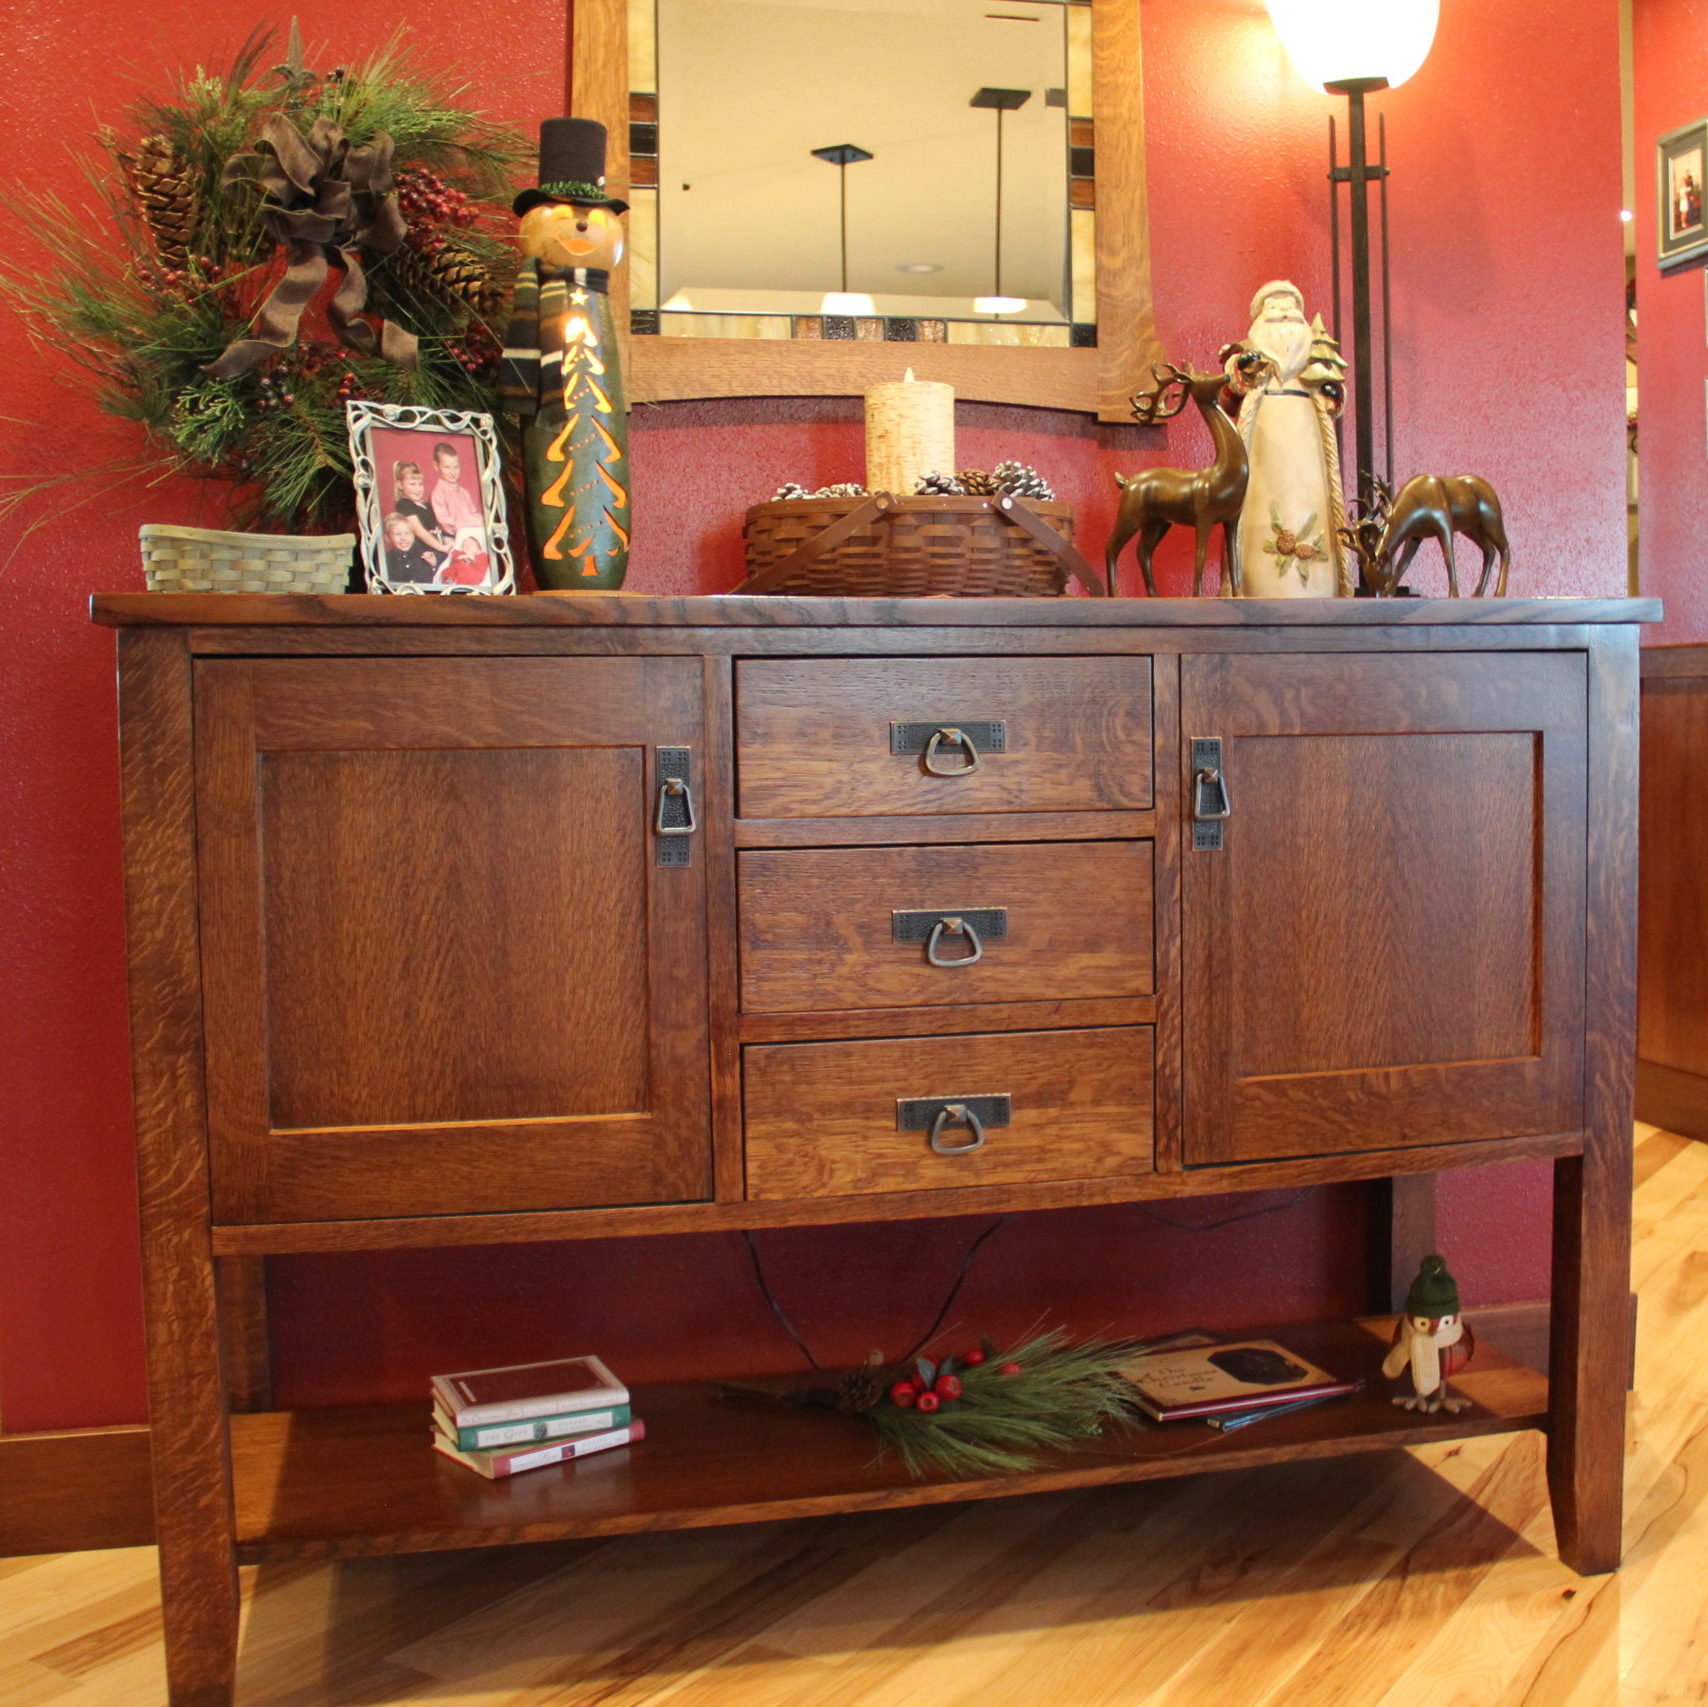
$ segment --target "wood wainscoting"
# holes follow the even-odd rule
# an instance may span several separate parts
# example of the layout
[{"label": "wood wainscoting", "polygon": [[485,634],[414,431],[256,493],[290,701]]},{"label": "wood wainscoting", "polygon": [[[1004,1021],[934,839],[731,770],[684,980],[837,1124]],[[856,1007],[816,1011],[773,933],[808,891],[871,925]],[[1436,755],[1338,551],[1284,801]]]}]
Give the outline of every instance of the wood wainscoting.
[{"label": "wood wainscoting", "polygon": [[1708,1141],[1708,786],[1708,644],[1644,647],[1641,656],[1641,759],[1638,1044],[1635,1101],[1637,1118],[1678,1134]]}]

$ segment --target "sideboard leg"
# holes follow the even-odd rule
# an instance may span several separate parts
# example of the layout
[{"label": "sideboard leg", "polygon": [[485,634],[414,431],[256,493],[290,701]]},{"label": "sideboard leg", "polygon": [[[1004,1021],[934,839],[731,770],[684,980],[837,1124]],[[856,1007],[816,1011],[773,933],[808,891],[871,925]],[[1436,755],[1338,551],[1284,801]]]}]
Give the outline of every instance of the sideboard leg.
[{"label": "sideboard leg", "polygon": [[1548,1477],[1560,1557],[1583,1575],[1615,1570],[1620,1562],[1627,1379],[1630,1360],[1629,1237],[1627,1208],[1630,1187],[1628,1153],[1613,1145],[1612,1153],[1562,1159],[1555,1164],[1554,1255]]},{"label": "sideboard leg", "polygon": [[1584,1154],[1555,1163],[1548,1476],[1560,1556],[1584,1575],[1611,1571],[1620,1561],[1627,1380],[1631,1367],[1630,1261],[1632,1102],[1635,1032],[1638,778],[1637,763],[1638,661],[1635,632],[1588,636],[1587,934],[1585,963]]},{"label": "sideboard leg", "polygon": [[239,1621],[229,1436],[214,1263],[208,1227],[210,1195],[203,1072],[195,825],[191,663],[185,634],[154,629],[121,636],[121,762],[125,805],[126,899],[135,1125],[156,1523],[171,1707],[231,1707]]}]

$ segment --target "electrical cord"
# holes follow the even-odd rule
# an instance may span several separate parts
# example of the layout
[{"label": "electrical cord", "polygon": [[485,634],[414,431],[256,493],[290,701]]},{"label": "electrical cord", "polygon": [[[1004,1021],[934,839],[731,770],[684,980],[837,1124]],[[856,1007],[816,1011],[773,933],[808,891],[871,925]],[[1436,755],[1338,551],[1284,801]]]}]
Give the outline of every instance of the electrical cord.
[{"label": "electrical cord", "polygon": [[[904,1363],[912,1360],[939,1330],[959,1295],[980,1249],[991,1236],[1009,1220],[1009,1214],[1005,1212],[997,1217],[974,1237],[964,1253],[956,1275],[930,1325],[900,1361]],[[767,1281],[756,1242],[751,1230],[744,1229],[742,1235],[747,1248],[756,1285],[778,1321],[813,1370],[829,1374],[796,1329]]]}]

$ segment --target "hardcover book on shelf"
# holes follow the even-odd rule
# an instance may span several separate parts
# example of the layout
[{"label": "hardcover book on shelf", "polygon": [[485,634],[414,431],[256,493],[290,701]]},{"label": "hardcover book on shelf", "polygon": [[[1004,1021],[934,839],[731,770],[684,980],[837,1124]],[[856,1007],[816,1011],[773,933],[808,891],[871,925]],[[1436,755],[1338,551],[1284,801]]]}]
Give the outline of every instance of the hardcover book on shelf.
[{"label": "hardcover book on shelf", "polygon": [[581,1356],[434,1376],[431,1383],[435,1401],[449,1414],[457,1428],[521,1421],[588,1410],[611,1409],[629,1404],[629,1392],[596,1356]]},{"label": "hardcover book on shelf", "polygon": [[579,1436],[527,1447],[520,1450],[468,1451],[458,1448],[438,1429],[434,1429],[432,1445],[439,1453],[489,1479],[495,1479],[572,1460],[626,1446],[645,1437],[645,1423],[635,1419],[623,1427],[587,1436]]},{"label": "hardcover book on shelf", "polygon": [[1176,1343],[1137,1358],[1123,1371],[1133,1386],[1137,1405],[1157,1421],[1203,1418],[1222,1413],[1250,1412],[1307,1399],[1328,1398],[1357,1390],[1362,1382],[1342,1378],[1320,1368],[1271,1339],[1248,1339],[1181,1346]]},{"label": "hardcover book on shelf", "polygon": [[632,1420],[632,1411],[629,1405],[541,1417],[523,1421],[459,1427],[441,1403],[434,1401],[433,1423],[453,1444],[464,1450],[489,1450],[518,1447],[540,1442],[620,1428]]}]

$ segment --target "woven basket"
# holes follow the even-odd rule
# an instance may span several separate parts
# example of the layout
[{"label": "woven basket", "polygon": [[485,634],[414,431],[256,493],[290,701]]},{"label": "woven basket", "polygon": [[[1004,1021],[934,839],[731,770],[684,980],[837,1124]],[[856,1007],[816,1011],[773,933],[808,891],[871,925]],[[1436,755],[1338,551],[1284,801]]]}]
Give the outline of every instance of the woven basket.
[{"label": "woven basket", "polygon": [[1070,506],[1058,501],[942,495],[903,497],[880,494],[866,498],[789,499],[764,503],[747,510],[745,530],[749,576],[739,592],[855,597],[992,596],[1042,597],[1062,595],[1071,575],[1082,579],[1094,595],[1104,591],[1071,542],[1073,524]]},{"label": "woven basket", "polygon": [[142,524],[140,540],[148,590],[162,592],[271,592],[329,594],[347,591],[355,542],[355,535],[297,536],[220,531],[159,524]]}]

